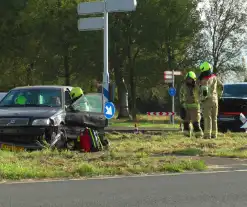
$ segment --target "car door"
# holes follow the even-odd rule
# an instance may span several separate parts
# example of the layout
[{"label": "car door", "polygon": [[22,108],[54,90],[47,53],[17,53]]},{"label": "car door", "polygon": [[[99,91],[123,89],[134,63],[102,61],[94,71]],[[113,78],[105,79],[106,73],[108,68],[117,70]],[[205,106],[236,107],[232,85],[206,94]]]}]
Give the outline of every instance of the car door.
[{"label": "car door", "polygon": [[106,119],[104,116],[102,105],[103,101],[104,101],[101,93],[90,93],[81,97],[72,104],[66,109],[66,113],[65,122],[67,127],[89,127],[97,129],[101,129],[105,127],[106,127],[107,123]]}]

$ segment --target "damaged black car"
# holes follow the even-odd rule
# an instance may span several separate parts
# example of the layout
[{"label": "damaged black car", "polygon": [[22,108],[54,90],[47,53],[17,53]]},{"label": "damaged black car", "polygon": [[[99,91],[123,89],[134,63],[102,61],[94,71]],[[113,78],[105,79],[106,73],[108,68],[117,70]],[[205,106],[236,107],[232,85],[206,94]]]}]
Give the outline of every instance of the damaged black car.
[{"label": "damaged black car", "polygon": [[[101,136],[104,137],[104,128],[106,127],[107,123],[102,110],[102,96],[100,93],[92,94],[87,94],[83,96],[74,103],[72,103],[70,96],[70,90],[73,88],[69,86],[27,86],[25,87],[18,87],[10,90],[0,102],[0,148],[3,149],[18,151],[31,150],[38,150],[46,148],[46,147],[62,149],[67,148],[73,143],[74,143],[83,127],[91,127],[101,132]],[[25,102],[20,102],[16,101],[21,98],[25,98]]]}]

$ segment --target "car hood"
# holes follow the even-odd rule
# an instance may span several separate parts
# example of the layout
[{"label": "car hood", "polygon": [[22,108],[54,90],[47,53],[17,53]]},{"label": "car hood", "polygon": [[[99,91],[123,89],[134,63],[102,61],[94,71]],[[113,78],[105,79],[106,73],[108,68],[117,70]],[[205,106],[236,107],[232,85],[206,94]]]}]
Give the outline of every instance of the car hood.
[{"label": "car hood", "polygon": [[55,108],[47,107],[43,108],[37,107],[7,107],[9,108],[0,107],[0,117],[34,117],[45,118],[50,117],[59,112],[63,110],[60,108]]}]

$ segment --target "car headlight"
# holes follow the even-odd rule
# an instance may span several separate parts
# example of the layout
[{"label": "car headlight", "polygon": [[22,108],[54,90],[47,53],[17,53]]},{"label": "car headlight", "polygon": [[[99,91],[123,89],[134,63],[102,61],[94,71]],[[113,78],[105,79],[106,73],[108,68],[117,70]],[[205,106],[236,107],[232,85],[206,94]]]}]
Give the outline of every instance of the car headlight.
[{"label": "car headlight", "polygon": [[48,119],[37,119],[33,121],[32,124],[32,125],[37,126],[48,126],[50,124],[50,120]]}]

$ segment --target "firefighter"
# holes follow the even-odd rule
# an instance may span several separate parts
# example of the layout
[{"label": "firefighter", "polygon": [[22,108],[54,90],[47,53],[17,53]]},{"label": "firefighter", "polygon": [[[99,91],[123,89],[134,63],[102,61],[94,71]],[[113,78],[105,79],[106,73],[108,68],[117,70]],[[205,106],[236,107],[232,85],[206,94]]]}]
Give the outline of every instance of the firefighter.
[{"label": "firefighter", "polygon": [[184,135],[188,137],[191,137],[191,133],[190,124],[192,122],[193,127],[196,138],[202,138],[203,134],[202,130],[200,126],[200,118],[201,120],[200,112],[199,93],[199,89],[197,85],[196,84],[196,74],[192,71],[191,71],[186,74],[184,82],[181,87],[180,92],[180,100],[182,116],[184,128]]},{"label": "firefighter", "polygon": [[77,100],[84,94],[83,90],[79,87],[75,87],[71,89],[73,90],[70,91],[70,95],[73,103]]},{"label": "firefighter", "polygon": [[[84,94],[83,90],[79,87],[74,87],[70,92],[70,94],[72,102],[73,103],[75,102],[83,96]],[[79,109],[79,110],[84,111],[89,111],[90,109],[89,103],[88,102],[86,98],[87,97],[83,98],[82,102],[79,103],[76,107],[80,108]]]},{"label": "firefighter", "polygon": [[204,123],[204,138],[207,139],[213,138],[217,138],[218,130],[217,120],[218,112],[218,99],[219,95],[218,92],[220,92],[220,96],[222,94],[223,90],[223,85],[222,83],[213,72],[213,69],[210,63],[206,62],[205,62],[200,65],[200,69],[201,73],[199,77],[200,93],[200,99],[202,108]]}]

